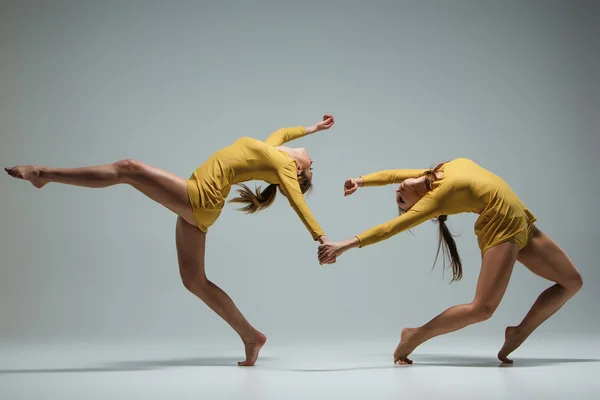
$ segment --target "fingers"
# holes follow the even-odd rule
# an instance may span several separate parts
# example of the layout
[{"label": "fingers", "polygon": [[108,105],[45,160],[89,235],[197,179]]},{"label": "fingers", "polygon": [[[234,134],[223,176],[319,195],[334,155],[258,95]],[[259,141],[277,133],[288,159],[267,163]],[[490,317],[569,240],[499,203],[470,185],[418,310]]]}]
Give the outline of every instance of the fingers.
[{"label": "fingers", "polygon": [[331,259],[329,259],[319,264],[322,265],[328,265],[335,264],[336,262],[336,257],[335,257]]},{"label": "fingers", "polygon": [[322,264],[329,264],[334,263],[337,257],[336,255],[328,253],[328,254],[319,255],[318,257],[319,259],[319,263]]},{"label": "fingers", "polygon": [[331,247],[326,244],[319,246],[318,253],[318,259],[321,264],[325,263],[335,257],[335,256]]},{"label": "fingers", "polygon": [[349,189],[345,189],[344,191],[344,195],[347,196],[353,194],[357,189],[358,188],[357,185],[356,185]]},{"label": "fingers", "polygon": [[326,261],[331,258],[331,254],[330,254],[327,252],[320,252],[318,255],[318,259],[320,263],[324,263]]},{"label": "fingers", "polygon": [[345,181],[344,188],[344,196],[347,196],[353,194],[358,188],[358,184],[354,179],[350,178],[349,178]]},{"label": "fingers", "polygon": [[322,261],[319,261],[319,264],[322,265],[335,264],[337,260],[337,257],[334,256],[334,257],[327,258]]}]

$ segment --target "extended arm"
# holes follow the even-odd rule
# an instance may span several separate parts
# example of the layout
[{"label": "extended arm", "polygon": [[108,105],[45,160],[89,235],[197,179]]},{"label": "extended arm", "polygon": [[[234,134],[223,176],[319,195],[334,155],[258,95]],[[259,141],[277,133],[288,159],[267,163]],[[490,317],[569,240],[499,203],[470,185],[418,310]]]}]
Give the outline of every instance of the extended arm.
[{"label": "extended arm", "polygon": [[387,239],[399,233],[416,226],[429,219],[437,217],[440,213],[438,202],[430,191],[410,209],[405,213],[390,221],[376,226],[352,238],[342,242],[321,244],[318,254],[320,263],[326,263],[350,249],[358,247],[364,247]]},{"label": "extended arm", "polygon": [[391,184],[398,184],[409,178],[414,178],[422,174],[428,170],[425,169],[392,169],[388,170],[384,170],[361,176],[360,178],[363,182],[362,186],[381,186]]},{"label": "extended arm", "polygon": [[391,184],[398,184],[407,179],[416,177],[422,174],[427,170],[424,169],[399,169],[395,170],[384,170],[376,172],[356,178],[349,178],[345,181],[344,188],[344,196],[348,196],[354,193],[359,187],[368,186],[381,186]]},{"label": "extended arm", "polygon": [[293,127],[281,128],[272,133],[264,142],[273,146],[279,146],[290,141],[297,139],[306,135],[307,133],[305,128],[301,126]]},{"label": "extended arm", "polygon": [[280,184],[290,204],[312,236],[314,240],[318,240],[321,244],[327,242],[325,235],[305,201],[304,197],[301,191],[295,174],[295,170],[291,168],[287,168],[279,171]]},{"label": "extended arm", "polygon": [[278,130],[271,134],[265,142],[266,143],[273,146],[279,146],[296,139],[319,131],[329,129],[334,123],[334,118],[330,115],[325,115],[322,121],[320,121],[315,124],[305,128],[301,126],[277,129]]},{"label": "extended arm", "polygon": [[356,236],[359,242],[358,247],[364,247],[387,239],[397,234],[410,229],[430,219],[437,217],[439,213],[438,203],[430,191],[411,208],[405,213],[388,222],[380,224],[363,232]]}]

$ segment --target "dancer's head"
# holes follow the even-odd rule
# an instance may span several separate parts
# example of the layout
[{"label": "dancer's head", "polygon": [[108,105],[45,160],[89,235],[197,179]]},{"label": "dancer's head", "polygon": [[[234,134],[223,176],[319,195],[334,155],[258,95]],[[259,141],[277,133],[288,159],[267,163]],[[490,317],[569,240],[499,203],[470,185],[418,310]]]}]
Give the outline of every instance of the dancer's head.
[{"label": "dancer's head", "polygon": [[[417,177],[404,180],[396,190],[396,202],[398,206],[399,213],[402,214],[410,210],[425,194],[431,190],[434,182],[439,179],[439,170],[443,163],[436,167],[428,170],[421,175]],[[444,264],[447,256],[449,256],[453,273],[452,281],[462,279],[462,265],[455,241],[446,224],[447,215],[440,215],[437,219],[439,226],[439,238],[438,247],[434,264],[437,260],[441,248],[443,247],[444,253],[443,252]]]},{"label": "dancer's head", "polygon": [[400,211],[405,212],[414,206],[431,188],[431,182],[429,182],[426,175],[415,178],[409,178],[403,181],[396,189],[396,202]]},{"label": "dancer's head", "polygon": [[310,182],[312,179],[312,167],[313,161],[308,154],[305,148],[293,148],[295,149],[290,149],[293,154],[293,157],[296,163],[296,171],[298,175],[299,179],[308,179]]},{"label": "dancer's head", "polygon": [[[246,204],[246,205],[238,210],[248,213],[255,213],[268,207],[274,202],[278,188],[283,195],[286,195],[279,185],[273,184],[268,185],[265,189],[261,191],[261,187],[257,186],[254,191],[253,191],[244,184],[243,183],[238,185],[242,188],[237,190],[240,196],[230,200],[229,202]],[[304,194],[308,193],[312,188],[312,168],[310,167],[307,169],[301,169],[297,170],[298,176],[298,181],[301,192]]]}]

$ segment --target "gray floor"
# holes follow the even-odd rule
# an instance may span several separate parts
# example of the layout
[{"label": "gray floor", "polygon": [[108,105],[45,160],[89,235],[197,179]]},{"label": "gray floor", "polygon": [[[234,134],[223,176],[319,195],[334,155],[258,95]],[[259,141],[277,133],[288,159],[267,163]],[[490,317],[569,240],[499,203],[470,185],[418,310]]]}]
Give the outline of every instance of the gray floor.
[{"label": "gray floor", "polygon": [[453,340],[449,338],[427,346],[414,354],[415,365],[397,367],[391,363],[391,352],[396,345],[388,341],[356,343],[302,344],[270,345],[264,349],[259,365],[252,368],[236,367],[240,349],[237,345],[179,343],[25,343],[5,342],[0,345],[0,399],[12,400],[23,399],[241,399],[367,399],[432,398],[514,399],[525,398],[587,399],[600,398],[600,340],[591,338],[562,338],[531,341],[527,347],[514,353],[515,364],[510,367],[502,367],[493,356],[498,349],[477,340]]}]

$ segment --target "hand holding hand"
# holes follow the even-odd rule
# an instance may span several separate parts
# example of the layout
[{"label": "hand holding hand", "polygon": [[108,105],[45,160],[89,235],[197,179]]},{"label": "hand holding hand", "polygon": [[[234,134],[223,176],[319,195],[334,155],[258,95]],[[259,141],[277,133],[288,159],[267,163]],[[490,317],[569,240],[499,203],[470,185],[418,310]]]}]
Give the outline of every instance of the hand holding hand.
[{"label": "hand holding hand", "polygon": [[341,243],[331,242],[327,242],[320,245],[318,249],[318,257],[320,265],[326,264],[330,264],[335,263],[337,256],[341,255],[343,252]]}]

